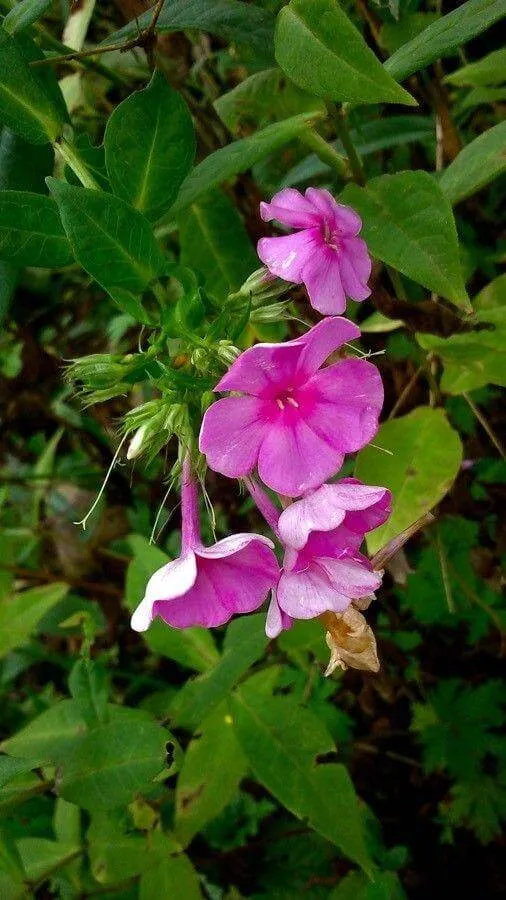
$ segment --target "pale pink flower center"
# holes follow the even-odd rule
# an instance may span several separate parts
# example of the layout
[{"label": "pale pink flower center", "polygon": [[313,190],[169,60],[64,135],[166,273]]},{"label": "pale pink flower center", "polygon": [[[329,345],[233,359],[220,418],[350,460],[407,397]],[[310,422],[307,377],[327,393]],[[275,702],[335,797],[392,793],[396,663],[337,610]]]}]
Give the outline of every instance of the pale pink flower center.
[{"label": "pale pink flower center", "polygon": [[275,401],[277,405],[280,410],[284,410],[288,406],[297,409],[299,408],[299,403],[295,389],[290,387],[285,389],[280,393],[276,396]]},{"label": "pale pink flower center", "polygon": [[321,229],[323,239],[326,245],[335,251],[340,251],[340,240],[341,236],[340,232],[336,229],[333,230],[329,224],[325,221]]}]

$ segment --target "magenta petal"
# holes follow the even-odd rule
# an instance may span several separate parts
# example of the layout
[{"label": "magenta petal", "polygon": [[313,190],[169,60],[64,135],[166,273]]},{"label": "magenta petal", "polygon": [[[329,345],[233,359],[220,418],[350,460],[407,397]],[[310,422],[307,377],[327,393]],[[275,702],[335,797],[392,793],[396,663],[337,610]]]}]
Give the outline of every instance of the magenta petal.
[{"label": "magenta petal", "polygon": [[313,254],[302,268],[300,277],[306,286],[311,304],[315,309],[325,315],[335,315],[344,312],[346,307],[346,295],[342,283],[340,269],[340,258],[336,250],[324,245],[318,252]]},{"label": "magenta petal", "polygon": [[351,207],[337,203],[333,196],[327,190],[318,188],[308,188],[305,193],[306,197],[315,208],[318,209],[327,224],[344,235],[354,235],[358,234],[362,226],[362,222],[360,217]]},{"label": "magenta petal", "polygon": [[370,277],[372,269],[372,261],[365,241],[359,237],[350,237],[346,236],[341,239],[341,245],[343,254],[351,263],[358,279],[365,285]]},{"label": "magenta petal", "polygon": [[281,343],[263,343],[257,344],[246,350],[236,359],[228,371],[216,386],[215,390],[220,391],[235,390],[258,396],[268,396],[282,387],[295,384],[295,375],[303,346],[302,341],[296,341]]},{"label": "magenta petal", "polygon": [[288,425],[282,421],[271,424],[264,434],[258,458],[258,468],[259,474],[264,483],[279,493],[292,497],[300,495],[322,483],[341,467],[343,460],[342,453],[326,443],[313,431],[308,426],[301,416],[295,414]]},{"label": "magenta petal", "polygon": [[360,337],[360,330],[357,325],[345,318],[337,316],[333,316],[324,319],[297,340],[297,345],[304,344],[304,349],[299,358],[297,369],[298,374],[306,379],[315,374],[331,354],[348,342]]},{"label": "magenta petal", "polygon": [[314,391],[314,403],[311,413],[307,415],[307,422],[323,439],[329,441],[343,452],[354,452],[360,449],[373,438],[377,430],[379,417],[383,402],[383,387],[380,374],[376,367],[365,360],[347,359],[326,368],[316,373],[304,389],[308,391]]},{"label": "magenta petal", "polygon": [[274,550],[274,544],[270,539],[264,536],[253,533],[238,533],[226,537],[209,547],[199,547],[196,551],[197,556],[204,559],[220,559],[229,557],[247,548],[252,544],[260,543]]},{"label": "magenta petal", "polygon": [[280,634],[282,630],[286,630],[290,629],[293,623],[292,618],[285,613],[280,607],[277,600],[276,591],[273,589],[266,619],[266,633],[269,638],[274,639]]},{"label": "magenta petal", "polygon": [[363,564],[355,559],[345,558],[339,559],[319,558],[318,563],[325,571],[336,590],[353,599],[367,596],[375,591],[381,584],[382,579],[380,575],[370,570]]},{"label": "magenta petal", "polygon": [[257,245],[257,253],[261,260],[267,267],[271,273],[287,281],[301,283],[301,271],[312,256],[319,253],[324,241],[318,228],[311,228],[290,235],[279,237],[261,238]]},{"label": "magenta petal", "polygon": [[281,513],[278,523],[279,533],[284,543],[297,549],[304,547],[311,531],[329,531],[338,527],[345,518],[346,513],[333,492],[333,485],[324,485],[311,494],[291,504]]},{"label": "magenta petal", "polygon": [[343,250],[340,255],[340,265],[341,277],[343,288],[347,296],[356,301],[359,302],[365,299],[370,295],[371,291],[366,282],[369,277],[371,265],[369,263],[369,273],[365,279],[361,279],[357,273],[357,261],[349,255]]},{"label": "magenta petal", "polygon": [[157,601],[175,598],[185,594],[193,585],[197,577],[197,563],[193,551],[170,562],[155,572],[150,578],[146,587],[145,596],[133,614],[131,621],[131,626],[133,630],[141,632],[146,631],[155,615],[154,608]]},{"label": "magenta petal", "polygon": [[278,584],[277,593],[279,605],[283,611],[291,617],[297,619],[309,619],[314,618],[328,611],[341,612],[350,605],[351,599],[343,593],[339,593],[333,586],[326,572],[318,564],[313,564],[303,571],[287,573],[283,571]]},{"label": "magenta petal", "polygon": [[260,216],[265,222],[274,219],[285,225],[297,228],[310,228],[318,225],[321,218],[318,211],[309,203],[299,191],[293,188],[285,188],[273,196],[270,203],[260,202]]},{"label": "magenta petal", "polygon": [[231,397],[218,400],[206,412],[203,419],[199,442],[200,451],[205,454],[209,465],[213,470],[230,477],[238,477],[248,474],[255,466],[258,456],[259,450],[266,427],[262,419],[262,403],[257,397]]}]

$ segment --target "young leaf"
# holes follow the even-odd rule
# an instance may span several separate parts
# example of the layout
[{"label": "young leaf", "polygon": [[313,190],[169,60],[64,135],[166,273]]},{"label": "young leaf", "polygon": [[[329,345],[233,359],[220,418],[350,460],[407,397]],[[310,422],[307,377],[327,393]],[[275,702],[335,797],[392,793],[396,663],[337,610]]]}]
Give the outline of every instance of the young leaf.
[{"label": "young leaf", "polygon": [[451,12],[431,24],[419,35],[399,48],[385,63],[385,68],[392,77],[400,81],[436,60],[446,56],[456,54],[461,45],[484,31],[506,14],[506,0],[468,0]]},{"label": "young leaf", "polygon": [[202,895],[197,874],[189,858],[181,852],[175,852],[175,845],[163,834],[153,834],[151,844],[154,848],[149,855],[149,864],[141,877],[139,889],[139,900],[153,900],[153,898],[170,898],[170,900],[202,900]]},{"label": "young leaf", "polygon": [[270,696],[258,688],[258,682],[266,673],[250,678],[232,697],[232,710],[237,737],[256,778],[293,814],[305,820],[320,834],[340,848],[345,855],[356,862],[367,871],[371,871],[371,862],[365,843],[364,817],[345,765],[325,760],[326,756],[335,752],[335,746],[323,723],[307,709],[302,708],[289,696]]},{"label": "young leaf", "polygon": [[366,536],[369,553],[373,554],[438,503],[449,490],[460,469],[463,453],[460,438],[450,425],[443,410],[426,407],[420,407],[407,415],[384,423],[380,428],[375,440],[378,447],[390,452],[386,453],[370,445],[358,454],[354,476],[367,483],[378,483],[390,489],[393,495],[393,507],[392,514],[387,523]]},{"label": "young leaf", "polygon": [[27,191],[12,191],[0,192],[0,259],[8,261],[19,266],[30,266],[59,267],[68,265],[73,259],[71,248],[63,228],[57,206],[52,199],[44,195]]},{"label": "young leaf", "polygon": [[12,35],[22,30],[27,28],[36,21],[51,7],[53,0],[19,0],[4,18],[3,25],[5,31]]},{"label": "young leaf", "polygon": [[308,112],[270,125],[246,138],[234,142],[216,151],[205,158],[184,181],[177,199],[171,211],[161,219],[159,224],[166,222],[172,222],[176,214],[194,202],[211,189],[239,174],[245,172],[263,158],[274,152],[303,133],[318,116],[318,112]]},{"label": "young leaf", "polygon": [[336,0],[293,0],[279,12],[275,34],[275,50],[277,63],[299,87],[323,99],[357,104],[385,102],[416,105],[416,101],[385,70],[381,63],[339,5]]},{"label": "young leaf", "polygon": [[222,299],[233,290],[237,290],[257,266],[258,261],[243,222],[232,201],[220,191],[212,191],[195,203],[181,216],[180,229],[181,263],[203,273],[207,290],[217,298]]},{"label": "young leaf", "polygon": [[75,664],[69,676],[69,689],[73,698],[77,705],[82,716],[88,727],[93,727],[107,721],[107,710],[108,688],[106,673],[96,661],[82,657]]},{"label": "young leaf", "polygon": [[25,645],[36,630],[39,622],[46,613],[54,606],[61,601],[68,591],[68,584],[55,583],[29,589],[10,599],[4,599],[0,604],[0,658],[14,649]]},{"label": "young leaf", "polygon": [[390,175],[382,175],[372,179],[364,189],[350,183],[343,191],[342,200],[355,208],[363,218],[363,236],[374,256],[436,293],[470,311],[470,306],[462,275],[454,217],[449,203],[436,181],[425,171],[408,171]]},{"label": "young leaf", "polygon": [[24,45],[5,31],[0,24],[0,121],[17,134],[29,142],[35,144],[43,144],[55,140],[60,134],[63,121],[60,108],[46,88],[44,80],[39,78],[30,67],[23,51]]},{"label": "young leaf", "polygon": [[502,48],[488,54],[480,60],[461,67],[451,74],[446,76],[445,81],[457,86],[470,86],[477,87],[481,86],[498,85],[506,81],[506,48]]},{"label": "young leaf", "polygon": [[173,204],[183,180],[192,168],[195,152],[195,137],[192,119],[187,106],[179,93],[171,88],[160,72],[155,72],[149,84],[144,90],[133,93],[116,108],[108,120],[104,139],[106,163],[111,185],[116,194],[129,202],[149,218],[155,219]]},{"label": "young leaf", "polygon": [[140,294],[163,271],[165,259],[154,237],[148,221],[124,201],[106,193],[73,186],[49,177],[47,183],[59,209],[62,222],[76,259],[82,266],[106,291],[119,300],[122,291]]},{"label": "young leaf", "polygon": [[502,121],[483,133],[462,149],[458,155],[443,172],[439,181],[439,185],[453,206],[480,190],[500,175],[506,170],[506,121]]},{"label": "young leaf", "polygon": [[57,763],[65,760],[74,743],[77,736],[85,730],[85,725],[77,706],[72,700],[63,700],[58,702],[39,715],[18,732],[3,742],[0,747],[2,751],[17,758],[27,758],[31,756],[46,761]]},{"label": "young leaf", "polygon": [[233,798],[248,768],[246,760],[237,741],[227,703],[223,703],[201,723],[197,732],[188,746],[176,786],[176,806],[175,833],[184,846],[188,845],[194,836],[210,821],[216,817]]},{"label": "young leaf", "polygon": [[135,792],[147,789],[153,778],[163,770],[165,766],[168,732],[154,722],[147,720],[143,712],[132,709],[124,709],[121,718],[95,727],[75,742],[64,763],[63,774],[58,786],[59,794],[65,799],[85,809],[107,810],[124,805],[131,800]]}]

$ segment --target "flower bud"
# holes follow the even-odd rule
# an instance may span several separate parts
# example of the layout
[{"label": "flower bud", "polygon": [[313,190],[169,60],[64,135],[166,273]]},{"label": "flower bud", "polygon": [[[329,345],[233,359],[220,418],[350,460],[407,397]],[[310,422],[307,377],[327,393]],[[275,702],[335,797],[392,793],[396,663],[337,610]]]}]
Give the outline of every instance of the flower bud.
[{"label": "flower bud", "polygon": [[144,423],[135,433],[128,447],[127,454],[127,459],[130,460],[134,459],[141,453],[145,435],[148,427],[148,423]]},{"label": "flower bud", "polygon": [[288,317],[287,313],[289,302],[286,301],[269,305],[256,307],[252,309],[250,316],[250,321],[252,324],[257,323],[270,323],[282,321]]}]

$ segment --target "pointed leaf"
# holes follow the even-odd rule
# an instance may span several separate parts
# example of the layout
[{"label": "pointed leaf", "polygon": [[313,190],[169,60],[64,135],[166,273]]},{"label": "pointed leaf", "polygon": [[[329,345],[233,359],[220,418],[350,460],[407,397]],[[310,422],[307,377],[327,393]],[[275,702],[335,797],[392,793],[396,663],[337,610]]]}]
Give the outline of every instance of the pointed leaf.
[{"label": "pointed leaf", "polygon": [[19,266],[33,266],[56,267],[65,266],[72,262],[73,256],[70,246],[61,222],[57,206],[51,198],[41,194],[24,191],[1,191],[0,196],[0,259],[9,261]]},{"label": "pointed leaf", "polygon": [[480,86],[499,85],[506,81],[506,48],[502,48],[488,54],[481,59],[457,69],[456,71],[446,76],[445,81],[457,86]]},{"label": "pointed leaf", "polygon": [[483,188],[493,180],[506,171],[506,120],[489,129],[463,148],[459,154],[443,172],[438,183],[451,204],[455,205]]}]

